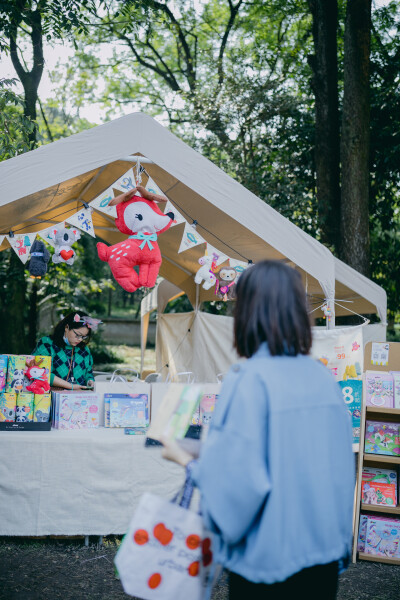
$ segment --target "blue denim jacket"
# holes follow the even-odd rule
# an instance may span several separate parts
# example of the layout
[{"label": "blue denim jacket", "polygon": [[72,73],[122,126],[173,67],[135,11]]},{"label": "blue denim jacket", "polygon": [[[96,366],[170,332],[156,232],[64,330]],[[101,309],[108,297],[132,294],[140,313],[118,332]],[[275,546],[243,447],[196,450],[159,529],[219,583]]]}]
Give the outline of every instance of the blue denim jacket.
[{"label": "blue denim jacket", "polygon": [[270,356],[265,343],[255,355],[245,362],[232,367],[224,382],[208,436],[199,460],[193,465],[192,476],[201,493],[201,505],[206,526],[218,534],[216,558],[223,566],[253,582],[271,583],[281,581],[305,568],[338,560],[349,555],[351,550],[353,501],[355,480],[351,422],[338,385],[324,366],[307,356]]}]

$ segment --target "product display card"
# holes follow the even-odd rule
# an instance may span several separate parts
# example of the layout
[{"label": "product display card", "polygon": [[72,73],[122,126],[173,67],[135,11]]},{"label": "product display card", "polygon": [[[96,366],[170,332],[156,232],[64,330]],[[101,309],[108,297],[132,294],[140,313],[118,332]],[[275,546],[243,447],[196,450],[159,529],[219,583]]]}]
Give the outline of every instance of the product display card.
[{"label": "product display card", "polygon": [[366,406],[393,408],[393,401],[394,397],[393,386],[393,378],[392,374],[388,372],[366,371],[365,377],[366,393]]},{"label": "product display card", "polygon": [[99,415],[100,395],[94,392],[69,392],[52,392],[53,404],[53,416],[52,427],[59,429],[73,429],[96,428],[99,426]]},{"label": "product display card", "polygon": [[106,421],[106,426],[113,427],[121,427],[125,428],[134,427],[147,427],[149,424],[149,394],[125,394],[115,393],[113,394],[104,394]]}]

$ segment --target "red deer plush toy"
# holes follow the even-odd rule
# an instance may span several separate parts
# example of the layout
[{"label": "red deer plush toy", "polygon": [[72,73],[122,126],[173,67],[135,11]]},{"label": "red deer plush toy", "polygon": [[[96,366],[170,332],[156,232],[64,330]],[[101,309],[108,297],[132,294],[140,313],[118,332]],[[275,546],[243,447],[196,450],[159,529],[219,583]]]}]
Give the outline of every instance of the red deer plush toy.
[{"label": "red deer plush toy", "polygon": [[[101,260],[108,263],[114,277],[125,291],[134,292],[140,287],[154,287],[162,260],[160,251],[157,241],[157,235],[162,233],[170,227],[174,217],[173,213],[163,214],[155,202],[166,201],[163,197],[149,192],[141,186],[138,187],[111,200],[110,205],[117,205],[117,217],[115,221],[116,225],[121,232],[129,235],[129,238],[112,246],[101,243],[97,244],[98,255]],[[133,266],[139,266],[139,274],[134,270]],[[138,190],[141,196],[133,196]]]}]

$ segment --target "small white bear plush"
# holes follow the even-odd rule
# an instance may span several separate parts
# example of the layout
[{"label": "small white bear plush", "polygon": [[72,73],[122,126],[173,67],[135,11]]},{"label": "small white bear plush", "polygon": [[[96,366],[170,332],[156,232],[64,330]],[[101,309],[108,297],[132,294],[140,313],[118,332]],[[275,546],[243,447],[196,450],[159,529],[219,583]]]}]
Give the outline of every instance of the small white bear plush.
[{"label": "small white bear plush", "polygon": [[78,229],[70,229],[62,228],[54,231],[54,239],[56,243],[52,260],[54,264],[65,263],[69,265],[73,265],[76,255],[75,251],[71,247],[80,237],[80,233]]}]

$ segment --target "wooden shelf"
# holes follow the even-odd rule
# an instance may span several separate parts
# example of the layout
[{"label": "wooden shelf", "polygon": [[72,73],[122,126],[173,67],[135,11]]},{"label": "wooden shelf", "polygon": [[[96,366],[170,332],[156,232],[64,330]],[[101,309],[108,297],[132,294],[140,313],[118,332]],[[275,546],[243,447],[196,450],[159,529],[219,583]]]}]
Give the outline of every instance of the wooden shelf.
[{"label": "wooden shelf", "polygon": [[376,454],[365,453],[364,452],[363,457],[364,462],[384,463],[393,464],[400,464],[400,456],[395,456]]},{"label": "wooden shelf", "polygon": [[400,560],[399,558],[393,559],[388,557],[378,556],[373,555],[364,553],[363,552],[359,552],[358,554],[358,558],[364,560],[375,562],[380,562],[388,564],[399,565],[400,565]]},{"label": "wooden shelf", "polygon": [[374,505],[361,503],[361,510],[364,511],[377,512],[381,512],[387,514],[400,515],[400,505],[393,507],[388,506],[384,505]]},{"label": "wooden shelf", "polygon": [[380,415],[384,416],[388,415],[393,416],[398,416],[400,419],[400,409],[379,407],[367,406],[366,409],[367,416]]}]

